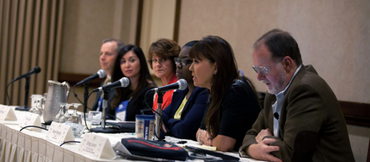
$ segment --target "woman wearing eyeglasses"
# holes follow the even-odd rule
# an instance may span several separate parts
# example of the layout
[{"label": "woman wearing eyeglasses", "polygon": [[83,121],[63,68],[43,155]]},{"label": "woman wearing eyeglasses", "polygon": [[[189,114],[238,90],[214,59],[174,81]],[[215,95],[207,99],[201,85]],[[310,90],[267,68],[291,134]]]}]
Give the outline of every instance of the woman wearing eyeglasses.
[{"label": "woman wearing eyeglasses", "polygon": [[[148,58],[150,66],[153,70],[155,75],[162,80],[162,86],[163,86],[176,82],[177,80],[175,73],[176,69],[174,61],[173,62],[174,57],[177,57],[181,49],[181,48],[175,41],[168,39],[160,39],[152,43],[149,50],[149,54]],[[161,108],[162,109],[166,108],[171,102],[172,97],[174,90],[170,90],[165,93],[164,92]],[[153,103],[153,110],[156,110],[158,107],[158,95],[155,95],[155,99]]]},{"label": "woman wearing eyeglasses", "polygon": [[215,146],[217,150],[224,151],[238,150],[242,143],[245,134],[251,127],[258,115],[260,110],[260,106],[258,100],[256,92],[252,84],[247,78],[239,76],[236,63],[232,49],[228,42],[217,36],[207,36],[201,40],[190,49],[189,56],[194,61],[190,67],[192,72],[194,84],[195,86],[207,88],[209,90],[211,97],[201,125],[196,134],[197,141],[206,145]]},{"label": "woman wearing eyeglasses", "polygon": [[176,137],[185,139],[189,139],[196,140],[194,135],[199,127],[202,120],[203,115],[206,108],[206,103],[209,96],[206,89],[204,88],[195,87],[193,83],[191,72],[189,68],[193,61],[189,59],[189,51],[193,45],[199,41],[192,41],[185,44],[181,50],[179,56],[174,59],[176,66],[176,73],[177,79],[184,79],[188,82],[188,87],[184,90],[178,90],[174,92],[171,104],[164,110],[162,116],[163,122],[162,129],[166,135],[170,135]]}]

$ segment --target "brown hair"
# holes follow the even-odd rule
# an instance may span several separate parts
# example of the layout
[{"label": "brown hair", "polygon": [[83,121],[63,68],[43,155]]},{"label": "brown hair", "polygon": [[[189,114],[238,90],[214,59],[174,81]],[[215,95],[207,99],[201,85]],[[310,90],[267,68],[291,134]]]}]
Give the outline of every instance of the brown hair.
[{"label": "brown hair", "polygon": [[109,39],[104,39],[102,42],[102,44],[109,42],[116,42],[116,46],[115,50],[117,53],[123,48],[124,44],[123,42],[117,39],[111,38],[107,38]]},{"label": "brown hair", "polygon": [[152,43],[149,49],[148,60],[150,66],[153,70],[152,61],[153,55],[155,52],[155,55],[161,58],[168,59],[170,59],[173,65],[173,72],[177,71],[176,70],[176,66],[173,60],[174,58],[178,56],[181,49],[181,48],[175,41],[168,39],[163,38],[158,40],[157,41]]},{"label": "brown hair", "polygon": [[288,56],[294,60],[294,61],[297,65],[298,66],[302,64],[302,61],[300,51],[298,45],[296,41],[289,33],[279,29],[273,29],[266,33],[262,36],[254,43],[253,48],[259,48],[262,44],[266,45],[266,46],[272,54],[272,58],[276,61],[280,61],[282,59],[286,56]]}]

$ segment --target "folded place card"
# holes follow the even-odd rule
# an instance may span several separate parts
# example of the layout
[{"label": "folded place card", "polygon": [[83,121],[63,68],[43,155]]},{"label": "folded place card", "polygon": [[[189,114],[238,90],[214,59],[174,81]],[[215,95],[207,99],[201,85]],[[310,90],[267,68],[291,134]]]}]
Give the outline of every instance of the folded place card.
[{"label": "folded place card", "polygon": [[70,126],[54,122],[52,122],[48,130],[48,132],[46,136],[46,139],[49,140],[56,142],[60,144],[61,144],[66,141],[73,141],[75,140],[73,134],[72,130]]},{"label": "folded place card", "polygon": [[93,157],[96,158],[112,159],[116,158],[116,155],[108,139],[104,137],[99,136],[95,134],[85,134],[82,139],[80,146],[78,150],[81,154],[85,154]]},{"label": "folded place card", "polygon": [[0,121],[6,121],[4,120],[11,121],[17,121],[17,117],[16,117],[13,109],[12,106],[2,105],[0,103]]},{"label": "folded place card", "polygon": [[[23,128],[23,127],[32,125],[36,126],[40,126],[41,128],[41,120],[39,115],[38,114],[30,113],[26,113],[28,114],[24,116],[19,123],[19,126]],[[38,128],[34,128],[30,127],[32,128],[28,128],[26,129],[32,131],[36,131],[40,132],[42,130]]]}]

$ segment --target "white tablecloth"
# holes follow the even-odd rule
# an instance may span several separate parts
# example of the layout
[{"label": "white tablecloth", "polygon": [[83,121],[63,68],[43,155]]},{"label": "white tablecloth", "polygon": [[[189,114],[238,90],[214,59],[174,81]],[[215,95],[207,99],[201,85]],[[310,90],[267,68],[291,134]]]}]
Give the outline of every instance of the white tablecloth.
[{"label": "white tablecloth", "polygon": [[[46,140],[47,131],[43,130],[40,132],[34,131],[30,131],[25,129],[20,132],[21,127],[19,126],[17,121],[0,121],[0,162],[84,162],[107,161],[112,161],[116,162],[123,161],[129,161],[126,159],[118,158],[114,160],[100,159],[95,159],[89,156],[83,155],[78,152],[79,144],[64,144],[63,146],[59,146],[56,142]],[[107,137],[112,145],[120,141],[122,138],[135,137],[135,134],[131,133],[109,134],[104,134],[98,133],[99,136]],[[28,112],[15,111],[18,120],[22,119]],[[172,142],[176,142],[185,139],[179,139],[172,137],[166,137],[166,141]],[[186,145],[199,145],[196,141],[186,140],[187,141]],[[240,161],[256,161],[256,160],[245,158],[241,158]],[[235,153],[227,153],[227,154],[238,157],[238,154],[234,152]],[[80,141],[82,139],[77,138],[76,141]]]}]

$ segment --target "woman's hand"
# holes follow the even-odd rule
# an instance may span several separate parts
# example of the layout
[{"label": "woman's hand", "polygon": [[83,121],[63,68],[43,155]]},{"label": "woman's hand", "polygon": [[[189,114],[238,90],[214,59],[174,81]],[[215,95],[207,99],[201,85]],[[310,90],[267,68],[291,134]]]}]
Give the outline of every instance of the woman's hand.
[{"label": "woman's hand", "polygon": [[212,145],[212,141],[210,137],[210,136],[207,131],[202,129],[198,129],[198,130],[196,134],[197,141],[202,144],[210,146]]},{"label": "woman's hand", "polygon": [[218,135],[213,139],[211,139],[211,137],[209,133],[206,130],[198,129],[197,134],[197,139],[199,143],[209,146],[212,146],[217,148],[217,150],[222,151],[230,151],[233,149],[236,142],[237,141],[233,138],[226,136],[222,135]]},{"label": "woman's hand", "polygon": [[236,143],[236,139],[234,139],[234,138],[223,135],[217,135],[212,141],[212,146],[216,147],[217,149],[217,150],[226,152],[228,151],[232,151],[232,150],[234,147]]},{"label": "woman's hand", "polygon": [[212,146],[212,139],[210,137],[209,133],[206,131],[205,131],[202,133],[200,138],[204,145],[211,146]]},{"label": "woman's hand", "polygon": [[166,127],[165,126],[163,122],[162,121],[161,127],[164,133],[167,133]]}]

